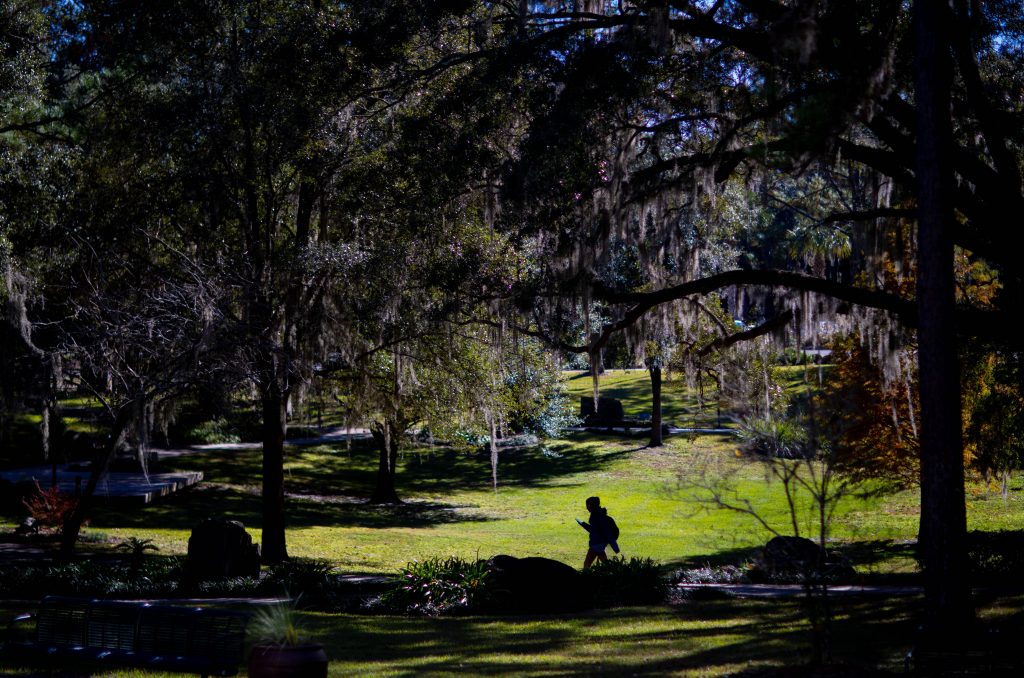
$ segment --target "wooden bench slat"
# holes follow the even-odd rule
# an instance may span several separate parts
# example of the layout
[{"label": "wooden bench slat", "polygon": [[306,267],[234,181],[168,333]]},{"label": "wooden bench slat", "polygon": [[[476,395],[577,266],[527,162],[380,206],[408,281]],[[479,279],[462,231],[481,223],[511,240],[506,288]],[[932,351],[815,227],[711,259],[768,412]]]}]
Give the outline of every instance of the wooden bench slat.
[{"label": "wooden bench slat", "polygon": [[53,607],[42,607],[37,618],[37,640],[42,643],[59,645],[80,646],[85,644],[85,624],[88,610],[81,608]]}]

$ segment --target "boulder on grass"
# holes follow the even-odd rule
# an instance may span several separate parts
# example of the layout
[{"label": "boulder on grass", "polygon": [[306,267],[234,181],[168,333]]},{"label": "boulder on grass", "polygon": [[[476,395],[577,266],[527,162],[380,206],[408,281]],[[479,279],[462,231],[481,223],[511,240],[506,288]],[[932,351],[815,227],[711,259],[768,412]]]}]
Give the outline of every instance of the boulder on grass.
[{"label": "boulder on grass", "polygon": [[540,557],[518,558],[506,555],[496,555],[488,561],[491,597],[490,608],[495,612],[525,613],[574,611],[587,608],[590,604],[581,573],[571,566],[556,560]]},{"label": "boulder on grass", "polygon": [[595,411],[593,396],[580,396],[580,416],[589,424],[601,424],[609,422],[621,422],[624,417],[624,410],[621,401],[615,398],[603,397],[598,398],[597,407]]},{"label": "boulder on grass", "polygon": [[778,573],[800,573],[814,571],[820,564],[825,562],[825,554],[823,549],[816,543],[806,538],[791,536],[778,536],[771,539],[763,549],[762,558],[766,571]]},{"label": "boulder on grass", "polygon": [[208,518],[194,528],[188,542],[188,552],[186,570],[189,580],[194,582],[233,577],[258,577],[260,570],[260,546],[254,543],[241,522],[217,518]]},{"label": "boulder on grass", "polygon": [[826,551],[818,544],[807,538],[791,536],[777,536],[770,540],[763,549],[757,563],[758,568],[767,579],[776,581],[800,578],[810,576],[833,583],[845,582],[854,579],[856,575],[855,570],[840,557]]}]

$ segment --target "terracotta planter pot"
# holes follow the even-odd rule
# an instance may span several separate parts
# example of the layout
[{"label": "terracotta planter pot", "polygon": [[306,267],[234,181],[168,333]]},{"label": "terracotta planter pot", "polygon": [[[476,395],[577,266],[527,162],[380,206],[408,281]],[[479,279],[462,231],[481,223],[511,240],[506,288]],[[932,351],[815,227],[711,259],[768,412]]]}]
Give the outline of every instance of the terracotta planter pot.
[{"label": "terracotta planter pot", "polygon": [[258,645],[254,646],[250,655],[248,666],[248,677],[253,678],[327,678],[328,661],[323,646],[318,644],[306,644],[296,646]]}]

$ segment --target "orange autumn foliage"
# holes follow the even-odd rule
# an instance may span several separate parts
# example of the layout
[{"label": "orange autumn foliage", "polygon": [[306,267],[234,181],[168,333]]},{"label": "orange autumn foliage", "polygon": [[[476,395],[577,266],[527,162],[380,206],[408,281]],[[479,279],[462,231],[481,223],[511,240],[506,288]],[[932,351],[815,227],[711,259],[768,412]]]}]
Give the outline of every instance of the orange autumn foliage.
[{"label": "orange autumn foliage", "polygon": [[919,446],[917,428],[919,406],[916,378],[886,385],[863,347],[852,337],[834,342],[832,355],[835,366],[823,390],[815,399],[819,432],[831,444],[835,469],[857,480],[879,479],[901,488],[917,485],[919,477]]}]

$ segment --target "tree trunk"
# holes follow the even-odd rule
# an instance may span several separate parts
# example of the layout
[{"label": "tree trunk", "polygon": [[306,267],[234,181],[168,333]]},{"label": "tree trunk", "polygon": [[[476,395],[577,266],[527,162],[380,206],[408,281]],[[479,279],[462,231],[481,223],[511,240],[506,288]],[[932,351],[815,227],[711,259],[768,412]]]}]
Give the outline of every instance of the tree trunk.
[{"label": "tree trunk", "polygon": [[952,74],[949,7],[944,3],[918,0],[914,3],[915,65],[915,97],[917,113],[918,254],[917,288],[921,426],[921,511],[919,539],[924,568],[926,630],[930,642],[940,643],[953,639],[971,615],[965,557],[966,527],[959,371],[954,321],[955,293],[952,232],[954,179],[952,170],[950,100]]},{"label": "tree trunk", "polygon": [[370,503],[377,504],[396,504],[401,503],[396,491],[395,479],[399,440],[402,431],[395,420],[388,418],[374,426],[371,431],[373,437],[379,449],[379,461],[376,486],[370,499]]},{"label": "tree trunk", "polygon": [[297,246],[301,248],[308,244],[310,236],[310,225],[315,197],[315,186],[312,180],[304,176],[300,180],[298,196],[298,202],[296,214],[296,240]]},{"label": "tree trunk", "polygon": [[662,422],[662,372],[660,367],[649,367],[652,391],[652,405],[651,428],[649,447],[659,447],[663,445]]},{"label": "tree trunk", "polygon": [[57,460],[62,456],[62,450],[64,430],[62,415],[59,403],[59,376],[60,370],[57,362],[59,358],[52,354],[47,358],[46,369],[47,387],[42,410],[42,417],[40,427],[42,442],[43,461],[52,463],[55,477]]},{"label": "tree trunk", "polygon": [[71,514],[64,522],[61,529],[59,560],[69,561],[74,553],[74,548],[83,525],[92,509],[95,490],[100,480],[107,474],[110,464],[124,440],[130,424],[134,418],[136,404],[132,400],[120,408],[113,425],[109,442],[92,463],[92,470],[89,480]]},{"label": "tree trunk", "polygon": [[262,463],[262,560],[270,564],[288,559],[285,530],[284,473],[284,443],[287,429],[286,416],[287,395],[281,385],[275,369],[272,367],[265,372],[264,383],[260,386],[263,418],[262,431],[263,456]]},{"label": "tree trunk", "polygon": [[489,413],[488,418],[490,437],[489,443],[492,477],[493,488],[496,493],[497,489],[498,477],[497,473],[499,457],[498,458],[497,435],[497,430],[496,421],[494,415]]}]

